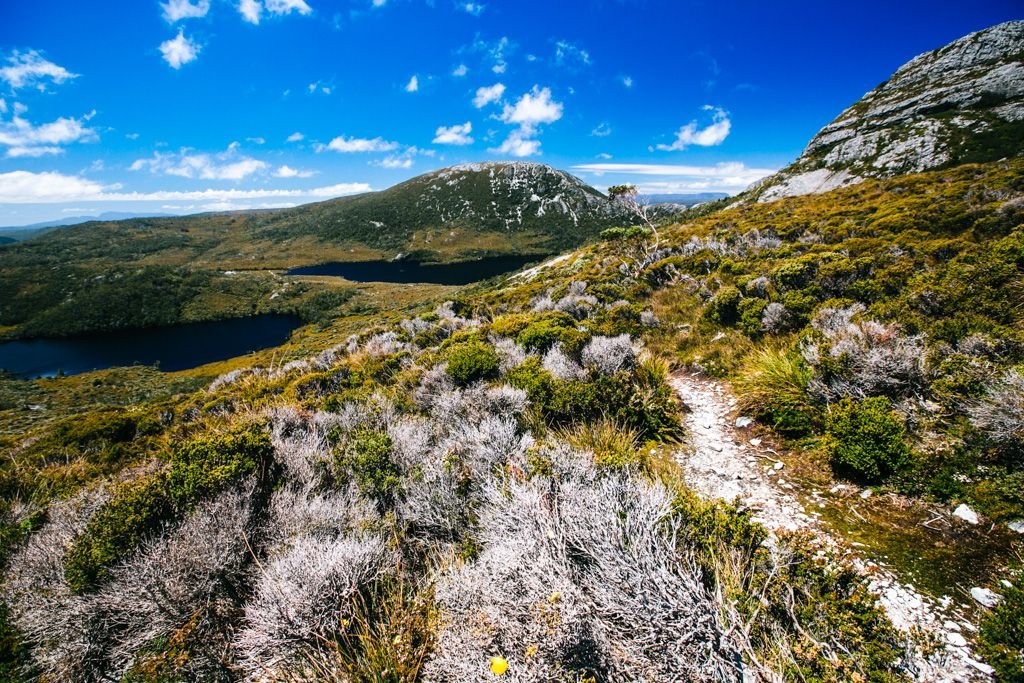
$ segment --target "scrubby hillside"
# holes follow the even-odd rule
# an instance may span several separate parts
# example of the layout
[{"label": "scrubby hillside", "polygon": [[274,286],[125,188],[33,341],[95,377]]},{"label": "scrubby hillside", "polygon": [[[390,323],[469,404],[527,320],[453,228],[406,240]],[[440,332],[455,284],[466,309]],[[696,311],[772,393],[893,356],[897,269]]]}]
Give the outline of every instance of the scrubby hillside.
[{"label": "scrubby hillside", "polygon": [[852,105],[815,136],[797,161],[759,184],[751,193],[761,201],[828,190],[860,182],[867,178],[883,178],[972,162],[986,162],[1019,155],[1024,151],[1024,21],[1013,21],[971,34],[931,52],[920,55],[898,69],[893,76]]},{"label": "scrubby hillside", "polygon": [[[995,521],[1021,516],[1020,408],[1013,393],[1021,361],[1022,161],[865,183],[834,193],[718,212],[663,230],[656,253],[643,231],[611,231],[608,240],[500,284],[468,290],[456,302],[394,324],[382,324],[318,355],[233,373],[188,396],[135,409],[84,414],[17,443],[0,471],[6,512],[8,662],[53,680],[307,679],[463,681],[488,677],[493,656],[509,680],[739,680],[741,676],[815,680],[903,680],[930,665],[941,671],[945,650],[892,629],[858,571],[806,538],[767,534],[743,512],[690,494],[673,460],[685,435],[668,378],[674,367],[733,379],[743,406],[801,456],[831,463],[838,478],[929,498],[935,506],[965,502]],[[1011,671],[1016,637],[1000,622],[989,622],[977,652]]]}]

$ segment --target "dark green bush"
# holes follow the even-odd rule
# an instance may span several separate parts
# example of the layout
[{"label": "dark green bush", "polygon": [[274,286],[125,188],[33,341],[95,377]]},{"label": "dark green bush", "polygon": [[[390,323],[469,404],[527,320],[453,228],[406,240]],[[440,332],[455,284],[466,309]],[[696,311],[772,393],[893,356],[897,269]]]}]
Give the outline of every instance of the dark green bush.
[{"label": "dark green bush", "polygon": [[761,321],[763,312],[769,303],[762,298],[745,298],[740,301],[738,308],[740,328],[744,333],[751,337],[759,337],[762,333]]},{"label": "dark green bush", "polygon": [[447,371],[454,381],[462,385],[467,385],[475,381],[491,379],[499,374],[500,361],[494,348],[485,342],[475,341],[453,346],[447,352]]},{"label": "dark green bush", "polygon": [[721,325],[732,326],[739,320],[739,307],[742,297],[738,288],[731,286],[721,288],[711,300],[705,312],[706,318]]},{"label": "dark green bush", "polygon": [[1024,572],[1018,571],[1011,587],[1002,589],[1003,600],[982,620],[978,645],[978,651],[985,661],[996,669],[997,680],[1008,683],[1024,683],[1024,590],[1021,586],[1021,582],[1024,578]]},{"label": "dark green bush", "polygon": [[86,590],[104,579],[110,566],[129,556],[142,541],[158,531],[164,523],[179,518],[190,510],[197,502],[245,476],[266,472],[270,465],[273,449],[269,436],[256,425],[242,425],[227,433],[198,438],[174,449],[169,467],[160,473],[124,484],[90,519],[84,532],[71,548],[65,560],[65,573],[70,587],[77,591]]},{"label": "dark green bush", "polygon": [[826,434],[823,445],[833,467],[838,473],[866,483],[880,483],[892,474],[906,466],[911,461],[911,452],[906,443],[906,431],[901,418],[892,411],[889,400],[884,397],[871,397],[859,402],[846,398],[831,407],[826,420]]},{"label": "dark green bush", "polygon": [[374,500],[383,509],[387,509],[393,504],[401,482],[401,471],[393,459],[393,441],[387,433],[361,426],[351,434],[344,450],[339,453],[338,465],[350,471],[359,489],[366,495]]},{"label": "dark green bush", "polygon": [[529,350],[544,352],[551,348],[555,343],[561,343],[566,352],[572,354],[579,353],[589,340],[589,334],[576,329],[577,321],[567,314],[560,312],[549,312],[535,318],[518,333],[517,341]]}]

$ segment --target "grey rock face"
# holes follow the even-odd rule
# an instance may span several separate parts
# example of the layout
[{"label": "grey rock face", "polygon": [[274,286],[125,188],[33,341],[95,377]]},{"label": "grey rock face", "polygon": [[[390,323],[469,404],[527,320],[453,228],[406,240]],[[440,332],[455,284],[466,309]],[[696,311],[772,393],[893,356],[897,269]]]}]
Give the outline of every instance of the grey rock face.
[{"label": "grey rock face", "polygon": [[966,36],[937,50],[920,55],[898,69],[893,76],[850,107],[815,135],[797,162],[751,189],[758,201],[827,191],[861,181],[923,171],[957,163],[990,161],[1023,153],[1024,145],[1024,21],[1011,21]]}]

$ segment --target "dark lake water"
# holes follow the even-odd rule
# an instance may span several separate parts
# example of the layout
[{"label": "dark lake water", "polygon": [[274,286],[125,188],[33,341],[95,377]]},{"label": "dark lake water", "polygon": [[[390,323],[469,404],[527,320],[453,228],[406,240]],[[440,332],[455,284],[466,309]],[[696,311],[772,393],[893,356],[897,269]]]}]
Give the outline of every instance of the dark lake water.
[{"label": "dark lake water", "polygon": [[513,255],[486,258],[474,261],[467,261],[443,264],[424,264],[413,261],[383,261],[337,262],[297,268],[288,271],[287,275],[311,275],[343,277],[352,281],[361,282],[420,283],[448,285],[464,285],[484,280],[519,269],[528,264],[542,260],[544,256],[532,255]]},{"label": "dark lake water", "polygon": [[110,332],[65,338],[24,340],[0,343],[0,368],[26,378],[50,377],[60,372],[71,375],[92,370],[134,365],[157,365],[163,371],[178,371],[280,345],[288,339],[292,331],[301,325],[299,317],[283,315],[263,315],[250,317],[145,329]]}]

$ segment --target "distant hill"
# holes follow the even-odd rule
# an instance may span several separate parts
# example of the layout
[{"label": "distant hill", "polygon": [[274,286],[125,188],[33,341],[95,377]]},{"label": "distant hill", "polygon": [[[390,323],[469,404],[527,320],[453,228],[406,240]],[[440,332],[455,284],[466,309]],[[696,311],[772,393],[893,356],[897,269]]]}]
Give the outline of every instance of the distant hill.
[{"label": "distant hill", "polygon": [[5,236],[0,236],[0,245],[13,243],[17,241],[14,238]]},{"label": "distant hill", "polygon": [[657,194],[645,195],[644,199],[655,204],[671,204],[689,207],[708,202],[715,201],[729,197],[729,193],[719,192],[704,192],[702,193],[678,194]]},{"label": "distant hill", "polygon": [[597,190],[572,175],[543,164],[523,162],[492,162],[454,166],[419,176],[383,191],[292,208],[249,215],[247,222],[254,235],[274,241],[311,236],[326,242],[353,242],[383,250],[426,252],[444,251],[447,243],[463,241],[468,236],[494,235],[498,244],[526,246],[536,250],[555,251],[578,245],[608,227],[621,224],[628,216]]},{"label": "distant hill", "polygon": [[852,105],[816,135],[796,162],[752,188],[750,195],[760,201],[826,191],[872,178],[884,178],[972,162],[983,162],[1021,155],[1024,150],[1024,21],[1011,21],[966,36],[936,50],[920,55],[899,68],[893,76]]},{"label": "distant hill", "polygon": [[17,241],[41,234],[55,228],[81,224],[94,221],[114,221],[146,217],[167,217],[173,214],[134,213],[126,212],[104,212],[94,216],[78,216],[20,226],[12,226],[0,227],[0,243],[7,241]]}]

